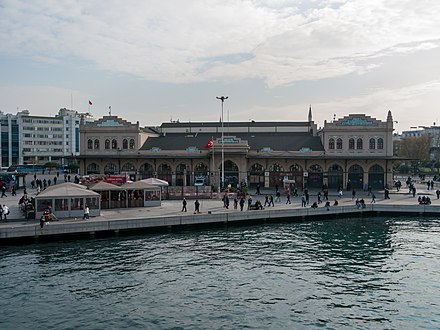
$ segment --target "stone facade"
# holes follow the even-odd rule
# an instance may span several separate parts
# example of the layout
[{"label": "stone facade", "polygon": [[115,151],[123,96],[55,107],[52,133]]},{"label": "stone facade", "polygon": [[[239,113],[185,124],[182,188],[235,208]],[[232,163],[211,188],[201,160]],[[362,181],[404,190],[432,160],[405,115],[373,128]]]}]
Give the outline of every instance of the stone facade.
[{"label": "stone facade", "polygon": [[393,121],[390,111],[386,121],[381,121],[362,114],[352,114],[331,123],[325,123],[323,128],[318,130],[309,110],[308,122],[236,122],[223,125],[214,122],[184,123],[165,123],[157,128],[140,128],[139,123],[133,124],[114,116],[106,116],[93,123],[85,123],[80,126],[81,142],[80,168],[81,174],[128,174],[139,179],[155,177],[168,181],[172,186],[190,186],[200,181],[215,188],[222,186],[244,183],[249,186],[271,187],[295,184],[299,188],[306,186],[318,188],[325,184],[334,189],[338,187],[364,189],[370,184],[375,189],[383,188],[387,184],[392,185],[392,169],[393,149],[392,143]]}]

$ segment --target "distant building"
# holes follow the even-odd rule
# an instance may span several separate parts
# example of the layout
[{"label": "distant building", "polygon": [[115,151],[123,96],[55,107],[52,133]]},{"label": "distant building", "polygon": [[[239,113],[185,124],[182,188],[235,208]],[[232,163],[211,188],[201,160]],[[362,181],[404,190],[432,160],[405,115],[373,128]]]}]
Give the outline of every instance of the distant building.
[{"label": "distant building", "polygon": [[60,164],[66,164],[66,157],[79,155],[80,150],[79,129],[80,119],[85,116],[89,121],[91,117],[87,114],[80,114],[76,111],[61,108],[56,116],[32,116],[28,110],[19,111],[16,115],[0,113],[1,127],[0,143],[1,145],[1,167],[7,167],[19,164],[43,164],[48,162],[52,162]]},{"label": "distant building", "polygon": [[84,123],[80,125],[81,143],[81,153],[77,158],[80,162],[80,173],[85,174],[129,174],[138,179],[154,177],[168,181],[171,186],[192,186],[197,181],[214,187],[245,184],[252,187],[283,187],[286,183],[293,184],[298,188],[308,187],[319,188],[326,184],[331,190],[339,187],[363,189],[370,185],[375,188],[383,188],[387,183],[390,187],[393,182],[392,170],[393,152],[393,119],[390,111],[385,122],[362,114],[352,114],[331,123],[325,123],[323,128],[319,130],[312,119],[311,109],[309,109],[308,120],[303,122],[227,122],[178,122],[164,123],[158,128],[142,128],[115,116],[106,116],[92,123]]}]

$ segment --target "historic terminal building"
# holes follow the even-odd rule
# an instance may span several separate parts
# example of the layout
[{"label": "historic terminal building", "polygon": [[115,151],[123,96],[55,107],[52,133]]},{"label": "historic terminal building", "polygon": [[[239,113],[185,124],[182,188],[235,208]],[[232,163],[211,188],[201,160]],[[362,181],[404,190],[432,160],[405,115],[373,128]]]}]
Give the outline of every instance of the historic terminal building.
[{"label": "historic terminal building", "polygon": [[106,116],[93,122],[80,124],[80,155],[75,158],[79,160],[81,174],[128,174],[139,179],[154,177],[168,181],[171,186],[185,186],[202,185],[211,186],[215,189],[221,185],[223,171],[225,186],[245,183],[249,186],[273,187],[277,185],[294,184],[299,188],[304,187],[317,188],[326,183],[330,189],[349,186],[358,189],[364,189],[369,185],[376,189],[382,188],[387,184],[391,187],[393,178],[392,173],[393,149],[392,141],[393,129],[393,120],[390,110],[385,121],[378,120],[363,114],[352,114],[331,122],[325,122],[323,127],[319,129],[313,121],[311,109],[309,109],[308,120],[303,122],[176,122],[164,123],[159,127],[141,128],[138,121],[135,125],[116,116]]}]

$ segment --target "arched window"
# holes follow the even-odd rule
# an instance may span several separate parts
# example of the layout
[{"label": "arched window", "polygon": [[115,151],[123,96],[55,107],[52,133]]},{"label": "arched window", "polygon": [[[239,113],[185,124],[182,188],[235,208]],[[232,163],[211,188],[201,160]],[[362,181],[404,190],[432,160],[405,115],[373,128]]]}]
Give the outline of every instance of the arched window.
[{"label": "arched window", "polygon": [[88,139],[87,144],[87,148],[89,149],[93,149],[93,143],[91,139]]},{"label": "arched window", "polygon": [[270,172],[271,171],[276,172],[284,172],[284,170],[283,166],[277,163],[274,164],[269,167]]},{"label": "arched window", "polygon": [[355,149],[355,142],[353,138],[350,138],[349,141],[349,149],[351,150]]},{"label": "arched window", "polygon": [[117,141],[118,140],[114,139],[112,141],[112,149],[117,149]]},{"label": "arched window", "polygon": [[131,163],[125,163],[122,167],[122,171],[125,172],[131,172],[135,171],[135,166]]},{"label": "arched window", "polygon": [[330,140],[329,138],[329,149],[335,149],[335,141],[332,137]]},{"label": "arched window", "polygon": [[130,139],[129,144],[129,149],[134,149],[135,147],[135,140],[134,139]]},{"label": "arched window", "polygon": [[383,144],[383,140],[384,139],[380,138],[377,140],[377,149],[383,149],[384,145]]},{"label": "arched window", "polygon": [[370,138],[369,143],[369,149],[375,149],[376,143],[375,139],[374,138]]},{"label": "arched window", "polygon": [[128,149],[128,140],[127,139],[123,139],[123,147],[121,148],[125,149]]},{"label": "arched window", "polygon": [[318,172],[323,172],[323,170],[321,166],[317,164],[314,164],[309,167],[309,172],[320,173]]},{"label": "arched window", "polygon": [[98,165],[96,163],[92,163],[88,165],[86,169],[86,173],[89,174],[98,174],[100,173],[100,169]]},{"label": "arched window", "polygon": [[342,139],[340,138],[338,138],[336,142],[336,148],[338,149],[342,149]]},{"label": "arched window", "polygon": [[356,149],[363,149],[363,141],[360,137],[358,140],[357,138]]},{"label": "arched window", "polygon": [[303,171],[302,167],[299,165],[295,163],[296,164],[291,165],[289,169],[291,173],[298,173]]},{"label": "arched window", "polygon": [[95,139],[94,144],[94,149],[99,149],[100,147],[100,141],[97,139]]},{"label": "arched window", "polygon": [[116,174],[117,172],[117,166],[113,163],[109,163],[105,165],[104,170],[104,174]]},{"label": "arched window", "polygon": [[110,141],[111,140],[107,139],[105,141],[105,149],[110,149]]}]

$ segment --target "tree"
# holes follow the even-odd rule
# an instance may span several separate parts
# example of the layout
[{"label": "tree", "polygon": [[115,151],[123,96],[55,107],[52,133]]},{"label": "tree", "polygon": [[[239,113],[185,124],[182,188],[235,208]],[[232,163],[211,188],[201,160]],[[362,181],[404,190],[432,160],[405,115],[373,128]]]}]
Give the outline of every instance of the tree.
[{"label": "tree", "polygon": [[400,146],[399,157],[405,157],[410,160],[413,167],[418,168],[419,163],[426,163],[431,161],[430,157],[430,153],[432,146],[432,135],[422,135],[424,136],[406,138],[400,142]]}]

